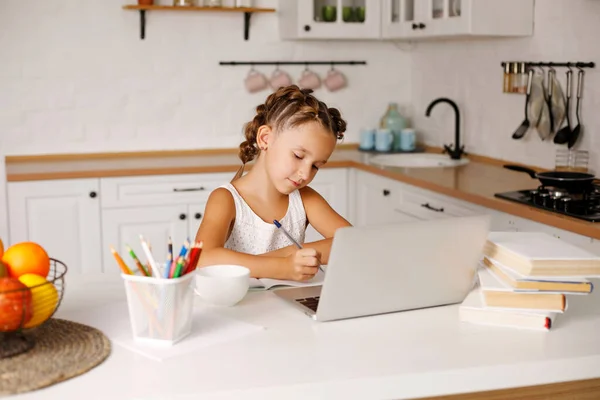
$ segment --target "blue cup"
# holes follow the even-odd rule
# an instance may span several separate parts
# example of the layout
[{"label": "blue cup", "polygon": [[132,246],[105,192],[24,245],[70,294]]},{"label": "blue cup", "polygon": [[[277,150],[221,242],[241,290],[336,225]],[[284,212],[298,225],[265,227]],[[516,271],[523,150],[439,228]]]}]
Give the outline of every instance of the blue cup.
[{"label": "blue cup", "polygon": [[410,128],[406,128],[401,131],[400,138],[400,149],[403,151],[411,151],[415,149],[416,145],[416,134],[414,129]]},{"label": "blue cup", "polygon": [[391,151],[393,143],[393,136],[392,132],[388,129],[378,129],[375,134],[375,149],[380,152],[387,152]]},{"label": "blue cup", "polygon": [[360,135],[360,141],[359,148],[362,150],[373,150],[375,146],[375,130],[373,129],[366,129],[366,128],[361,130]]}]

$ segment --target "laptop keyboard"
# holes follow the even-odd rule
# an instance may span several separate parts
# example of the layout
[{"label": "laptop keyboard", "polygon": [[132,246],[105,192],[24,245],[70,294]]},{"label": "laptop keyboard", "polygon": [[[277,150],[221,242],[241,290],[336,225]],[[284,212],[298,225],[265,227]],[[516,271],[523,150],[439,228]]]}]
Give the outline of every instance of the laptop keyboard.
[{"label": "laptop keyboard", "polygon": [[315,312],[317,311],[318,304],[319,302],[320,296],[315,296],[317,297],[311,297],[300,299],[296,299],[296,303],[297,302],[307,307]]}]

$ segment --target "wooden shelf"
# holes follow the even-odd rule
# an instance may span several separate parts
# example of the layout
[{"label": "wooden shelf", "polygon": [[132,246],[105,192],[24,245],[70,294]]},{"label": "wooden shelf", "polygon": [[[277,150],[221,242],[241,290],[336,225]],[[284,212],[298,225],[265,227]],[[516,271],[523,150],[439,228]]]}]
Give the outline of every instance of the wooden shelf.
[{"label": "wooden shelf", "polygon": [[188,7],[180,6],[152,5],[124,5],[122,9],[129,10],[140,11],[140,35],[141,39],[145,39],[146,11],[179,11],[202,12],[235,12],[244,14],[244,39],[248,41],[249,35],[250,16],[254,13],[273,13],[277,10],[270,8],[257,8],[235,7],[204,7],[192,6]]}]

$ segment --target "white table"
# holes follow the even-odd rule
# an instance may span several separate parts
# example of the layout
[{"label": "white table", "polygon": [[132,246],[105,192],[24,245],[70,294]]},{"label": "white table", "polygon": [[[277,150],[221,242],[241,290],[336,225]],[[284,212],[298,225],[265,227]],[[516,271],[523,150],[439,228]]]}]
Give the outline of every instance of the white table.
[{"label": "white table", "polygon": [[[263,326],[265,330],[235,340],[205,348],[195,353],[157,362],[114,344],[110,357],[103,363],[85,374],[41,390],[11,397],[15,399],[227,399],[351,399],[412,398],[518,387],[600,377],[600,294],[569,297],[570,305],[566,314],[559,316],[552,331],[542,332],[478,326],[457,322],[457,305],[325,323],[314,322],[298,310],[268,292],[251,292],[236,307],[219,309],[221,315]],[[57,317],[68,319],[83,309],[107,302],[126,298],[122,284],[90,283],[69,286]],[[199,299],[196,305],[204,308]]]}]

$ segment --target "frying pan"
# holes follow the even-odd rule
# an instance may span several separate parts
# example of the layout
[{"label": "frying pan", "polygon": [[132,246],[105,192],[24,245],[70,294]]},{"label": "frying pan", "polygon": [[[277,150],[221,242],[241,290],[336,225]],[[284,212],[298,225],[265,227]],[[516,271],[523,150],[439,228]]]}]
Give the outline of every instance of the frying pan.
[{"label": "frying pan", "polygon": [[593,183],[595,176],[591,174],[578,172],[564,171],[548,171],[539,173],[529,168],[516,165],[504,165],[504,168],[529,174],[534,179],[538,179],[542,185],[555,187],[565,189],[568,191],[577,192],[581,192],[588,188]]}]

